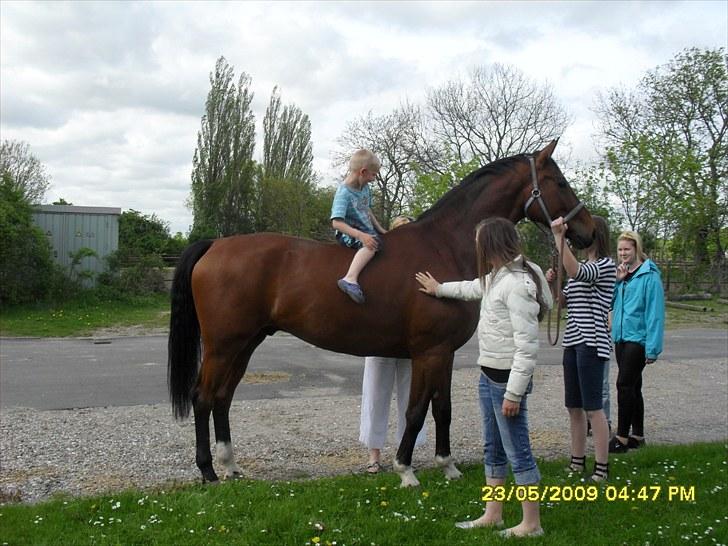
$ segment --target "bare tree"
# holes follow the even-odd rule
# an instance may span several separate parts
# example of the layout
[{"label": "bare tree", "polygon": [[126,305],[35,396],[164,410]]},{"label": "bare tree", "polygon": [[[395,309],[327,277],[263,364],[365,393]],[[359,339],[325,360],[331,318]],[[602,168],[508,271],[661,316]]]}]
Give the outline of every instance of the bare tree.
[{"label": "bare tree", "polygon": [[0,148],[0,176],[7,174],[14,190],[20,191],[23,199],[32,204],[40,203],[50,185],[50,176],[46,173],[44,165],[30,152],[29,143],[13,140],[4,140]]},{"label": "bare tree", "polygon": [[424,150],[423,144],[417,140],[417,130],[421,123],[419,108],[406,104],[386,115],[376,116],[370,112],[365,116],[348,123],[343,134],[336,140],[341,149],[334,153],[334,165],[341,167],[345,167],[351,154],[359,148],[368,148],[379,157],[382,165],[375,182],[374,193],[375,197],[374,212],[381,222],[388,225],[391,219],[409,209],[413,186],[416,178],[416,168],[418,160],[418,150]]},{"label": "bare tree", "polygon": [[[443,149],[446,163],[456,162],[463,165],[476,157],[482,165],[501,158],[535,150],[544,143],[560,136],[570,123],[570,118],[547,84],[540,85],[512,66],[494,64],[488,67],[477,67],[472,71],[469,82],[465,83],[459,80],[451,81],[438,88],[429,91],[427,101],[428,123],[436,140]],[[422,157],[423,164],[437,171],[437,165],[428,165]]]}]

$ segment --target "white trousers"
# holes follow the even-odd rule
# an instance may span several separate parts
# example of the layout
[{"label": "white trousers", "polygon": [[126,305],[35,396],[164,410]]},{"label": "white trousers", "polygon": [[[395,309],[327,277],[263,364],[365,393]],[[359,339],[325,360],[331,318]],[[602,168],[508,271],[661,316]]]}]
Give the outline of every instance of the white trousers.
[{"label": "white trousers", "polygon": [[[397,389],[396,394],[398,410],[397,431],[397,444],[401,441],[406,425],[406,411],[408,403],[411,380],[411,360],[379,357],[366,357],[363,378],[360,429],[360,441],[370,449],[382,449],[386,441],[392,395],[395,384]],[[426,439],[426,422],[416,440],[416,445],[422,445]]]}]

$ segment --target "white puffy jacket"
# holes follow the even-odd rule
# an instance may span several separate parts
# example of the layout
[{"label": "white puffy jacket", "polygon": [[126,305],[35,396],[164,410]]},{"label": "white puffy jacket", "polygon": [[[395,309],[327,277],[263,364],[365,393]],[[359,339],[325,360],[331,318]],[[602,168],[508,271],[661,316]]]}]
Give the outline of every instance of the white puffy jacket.
[{"label": "white puffy jacket", "polygon": [[[519,402],[527,389],[535,368],[539,343],[539,325],[538,321],[539,305],[536,299],[536,286],[524,265],[522,256],[518,256],[515,260],[486,276],[483,283],[479,280],[441,283],[437,289],[436,296],[467,300],[482,300],[478,327],[479,349],[478,365],[499,369],[511,369],[505,397],[513,402]],[[537,273],[541,282],[543,303],[550,309],[553,302],[547,282],[540,267],[532,262],[528,262]]]}]

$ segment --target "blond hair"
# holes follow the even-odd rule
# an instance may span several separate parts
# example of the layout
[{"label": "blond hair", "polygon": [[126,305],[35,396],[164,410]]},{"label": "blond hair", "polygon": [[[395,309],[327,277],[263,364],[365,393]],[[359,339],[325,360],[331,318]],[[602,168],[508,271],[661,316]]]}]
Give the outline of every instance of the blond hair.
[{"label": "blond hair", "polygon": [[352,155],[349,162],[349,170],[352,172],[356,172],[364,168],[375,172],[379,171],[381,164],[380,160],[374,153],[367,149],[360,149],[355,152]]},{"label": "blond hair", "polygon": [[643,249],[643,244],[640,236],[638,233],[631,231],[624,231],[619,235],[618,240],[624,240],[629,241],[633,243],[635,247],[635,254],[643,261],[647,259],[648,257]]}]

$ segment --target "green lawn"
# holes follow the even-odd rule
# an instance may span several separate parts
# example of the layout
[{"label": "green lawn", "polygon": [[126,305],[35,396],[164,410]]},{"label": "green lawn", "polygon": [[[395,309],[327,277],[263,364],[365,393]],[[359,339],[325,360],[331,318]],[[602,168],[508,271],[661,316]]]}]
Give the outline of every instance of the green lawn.
[{"label": "green lawn", "polygon": [[90,297],[78,299],[58,304],[45,304],[3,307],[0,316],[0,335],[7,336],[55,337],[76,336],[86,336],[101,328],[127,327],[136,326],[142,329],[167,328],[169,321],[169,297],[166,293],[140,297],[134,297],[123,300],[99,300]]},{"label": "green lawn", "polygon": [[[504,543],[491,529],[467,531],[454,528],[454,521],[476,517],[481,513],[482,466],[464,467],[464,479],[447,483],[438,469],[420,472],[421,488],[400,490],[398,477],[390,472],[376,476],[356,475],[297,482],[274,482],[241,480],[216,486],[195,485],[156,491],[128,491],[110,496],[80,499],[60,498],[39,505],[8,505],[0,507],[0,535],[4,544],[21,545],[71,544],[78,545],[154,544],[287,545],[444,545]],[[682,446],[652,446],[611,458],[612,477],[606,485],[594,486],[564,472],[565,461],[539,462],[544,479],[538,490],[545,496],[541,506],[545,537],[527,540],[527,544],[569,545],[636,544],[728,544],[728,486],[725,442]],[[521,514],[518,501],[506,501],[505,520],[508,525],[516,524]]]},{"label": "green lawn", "polygon": [[[101,301],[91,298],[81,298],[61,304],[44,304],[7,307],[3,307],[0,316],[0,335],[6,336],[58,337],[91,335],[99,329],[137,327],[142,331],[146,328],[167,328],[169,321],[169,297],[166,293],[150,296],[131,298],[124,301],[109,300]],[[684,302],[692,305],[709,307],[709,312],[699,312],[670,308],[666,308],[667,328],[701,327],[716,328],[725,328],[728,323],[728,305],[717,302],[717,297],[711,300]],[[563,320],[562,331],[566,324]]]}]

